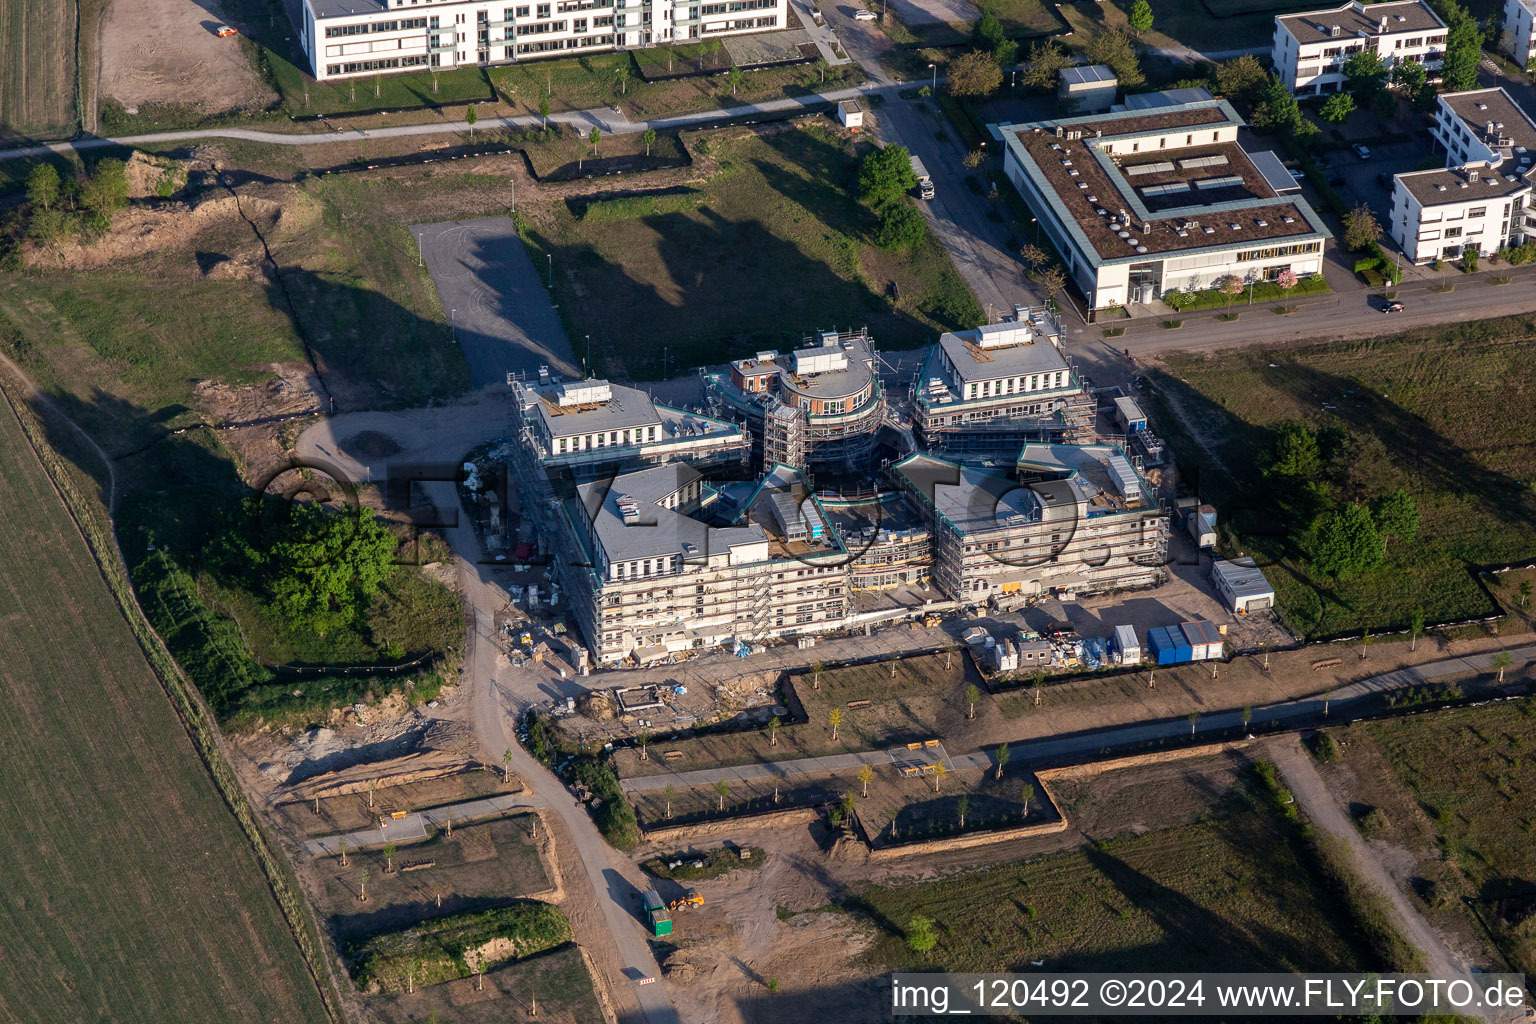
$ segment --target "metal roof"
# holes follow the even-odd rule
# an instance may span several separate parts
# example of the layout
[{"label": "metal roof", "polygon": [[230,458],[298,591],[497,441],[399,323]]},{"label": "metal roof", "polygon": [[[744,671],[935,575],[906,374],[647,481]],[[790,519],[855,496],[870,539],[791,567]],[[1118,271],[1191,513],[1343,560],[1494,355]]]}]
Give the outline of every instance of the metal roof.
[{"label": "metal roof", "polygon": [[1108,66],[1096,64],[1083,66],[1062,68],[1060,73],[1062,81],[1069,85],[1086,85],[1097,84],[1110,85],[1117,84],[1117,79],[1114,73]]},{"label": "metal roof", "polygon": [[1299,191],[1301,186],[1293,177],[1277,155],[1270,149],[1247,154],[1251,162],[1259,171],[1268,185],[1276,192]]},{"label": "metal roof", "polygon": [[1175,106],[1187,103],[1213,100],[1212,94],[1202,87],[1188,88],[1129,94],[1124,98],[1124,105],[1129,110],[1144,110],[1167,106]]},{"label": "metal roof", "polygon": [[1218,559],[1212,562],[1212,575],[1220,577],[1228,591],[1238,598],[1274,597],[1274,590],[1260,570],[1255,565]]}]

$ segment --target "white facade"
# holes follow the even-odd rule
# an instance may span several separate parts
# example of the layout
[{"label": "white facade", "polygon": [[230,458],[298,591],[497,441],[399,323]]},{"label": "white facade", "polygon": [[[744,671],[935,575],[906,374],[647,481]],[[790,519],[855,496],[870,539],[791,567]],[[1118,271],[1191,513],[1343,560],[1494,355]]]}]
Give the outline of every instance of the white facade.
[{"label": "white facade", "polygon": [[1146,301],[1174,292],[1208,289],[1227,276],[1244,281],[1271,281],[1287,269],[1301,277],[1321,271],[1324,244],[1330,233],[1289,181],[1270,184],[1237,143],[1242,120],[1225,100],[1205,100],[1155,108],[991,127],[1006,146],[1005,168],[1093,310]]},{"label": "white facade", "polygon": [[1341,7],[1275,17],[1272,57],[1275,74],[1297,96],[1340,91],[1344,86],[1343,66],[1352,54],[1368,49],[1375,51],[1389,68],[1404,60],[1417,61],[1432,73],[1443,65],[1447,27],[1423,0],[1365,5],[1356,0]]},{"label": "white facade", "polygon": [[786,0],[526,0],[305,0],[301,13],[300,37],[314,78],[321,81],[376,73],[459,67],[685,42],[727,34],[769,31],[789,27]]},{"label": "white facade", "polygon": [[1524,68],[1536,55],[1536,12],[1536,0],[1506,0],[1503,13],[1504,21],[1501,39],[1503,49],[1510,54],[1517,64]]},{"label": "white facade", "polygon": [[1536,232],[1536,225],[1528,226],[1526,209],[1531,205],[1532,188],[1528,178],[1536,162],[1536,126],[1502,89],[1484,89],[1439,96],[1433,139],[1446,150],[1446,168],[1395,175],[1389,231],[1399,248],[1415,263],[1426,263],[1441,258],[1456,258],[1473,249],[1486,256],[1507,245],[1519,244]]}]

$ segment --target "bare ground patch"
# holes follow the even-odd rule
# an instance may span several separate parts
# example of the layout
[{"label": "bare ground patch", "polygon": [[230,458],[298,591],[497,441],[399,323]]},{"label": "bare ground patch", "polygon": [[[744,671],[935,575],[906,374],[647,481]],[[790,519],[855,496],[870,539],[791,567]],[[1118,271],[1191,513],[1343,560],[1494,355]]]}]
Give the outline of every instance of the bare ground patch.
[{"label": "bare ground patch", "polygon": [[100,36],[101,94],[131,109],[150,102],[192,107],[206,114],[265,107],[277,100],[247,56],[247,48],[238,37],[218,38],[213,31],[220,22],[243,27],[217,0],[113,0],[102,24]]}]

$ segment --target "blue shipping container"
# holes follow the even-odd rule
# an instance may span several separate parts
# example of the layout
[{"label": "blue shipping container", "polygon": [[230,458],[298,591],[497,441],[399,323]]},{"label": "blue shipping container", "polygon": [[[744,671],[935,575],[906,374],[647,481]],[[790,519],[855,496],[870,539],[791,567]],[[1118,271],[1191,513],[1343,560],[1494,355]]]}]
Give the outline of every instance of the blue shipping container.
[{"label": "blue shipping container", "polygon": [[1170,665],[1190,661],[1193,657],[1193,650],[1179,629],[1159,626],[1150,629],[1148,635],[1148,649],[1158,665]]}]

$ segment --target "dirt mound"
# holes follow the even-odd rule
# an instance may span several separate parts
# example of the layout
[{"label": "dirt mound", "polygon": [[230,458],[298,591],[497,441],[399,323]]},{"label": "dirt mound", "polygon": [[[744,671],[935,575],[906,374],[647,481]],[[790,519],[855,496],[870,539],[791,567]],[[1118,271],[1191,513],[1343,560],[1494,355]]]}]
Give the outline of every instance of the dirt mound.
[{"label": "dirt mound", "polygon": [[279,803],[287,800],[308,801],[390,788],[488,768],[477,760],[444,751],[422,750],[390,760],[367,762],[317,774],[289,787],[278,798]]},{"label": "dirt mound", "polygon": [[598,721],[614,718],[615,713],[614,702],[608,694],[600,692],[592,692],[578,699],[578,709],[583,716]]},{"label": "dirt mound", "polygon": [[672,952],[663,958],[660,965],[665,976],[674,981],[685,983],[693,980],[701,973],[700,966],[693,955],[687,950],[679,949]]},{"label": "dirt mound", "polygon": [[[51,252],[34,248],[28,262],[80,270],[97,269],[147,255],[190,247],[198,235],[210,228],[238,222],[247,217],[265,234],[273,232],[284,218],[284,208],[275,201],[261,197],[221,195],[193,204],[178,202],[132,207],[117,214],[111,230],[99,239],[63,244]],[[205,277],[216,279],[259,279],[263,274],[264,249],[253,231],[238,232],[240,242],[222,252],[195,253],[195,262],[187,264]]]},{"label": "dirt mound", "polygon": [[141,199],[153,197],[168,198],[183,186],[187,181],[188,166],[186,162],[135,151],[124,164],[130,199]]}]

